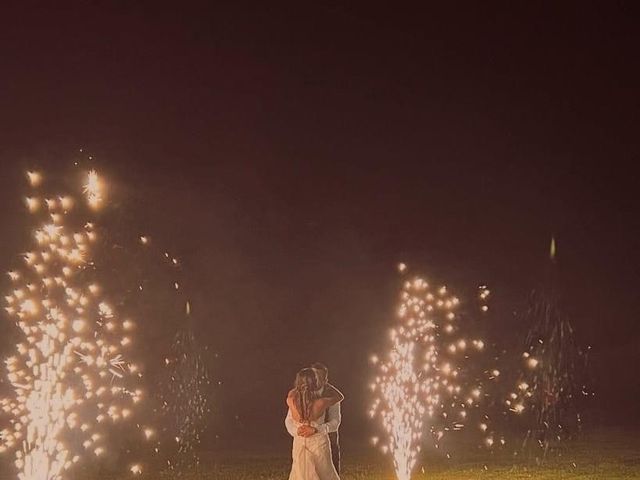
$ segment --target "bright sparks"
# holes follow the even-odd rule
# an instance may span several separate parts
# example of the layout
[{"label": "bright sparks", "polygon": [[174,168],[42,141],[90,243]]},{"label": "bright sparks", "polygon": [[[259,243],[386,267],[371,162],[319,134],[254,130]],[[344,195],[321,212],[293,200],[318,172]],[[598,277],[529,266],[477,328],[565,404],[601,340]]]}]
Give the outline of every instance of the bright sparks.
[{"label": "bright sparks", "polygon": [[[86,269],[88,260],[92,259],[92,241],[97,237],[91,223],[79,228],[64,224],[64,212],[74,204],[72,197],[65,196],[45,201],[40,197],[29,197],[28,205],[35,214],[40,211],[33,250],[25,254],[25,267],[20,271],[8,272],[13,285],[5,299],[8,313],[23,333],[13,355],[5,361],[7,376],[13,388],[13,395],[0,399],[0,415],[8,417],[8,427],[0,432],[0,451],[13,452],[19,480],[61,480],[65,472],[84,457],[101,456],[106,452],[105,429],[129,416],[140,394],[134,387],[138,377],[130,374],[125,358],[132,343],[131,337],[123,335],[124,326],[117,313],[99,294],[100,289],[96,283],[87,281],[93,274],[93,269]],[[85,191],[90,204],[95,207],[102,201],[99,181],[96,172],[91,172]],[[42,176],[34,172],[28,173],[29,182],[34,187],[41,185]],[[47,209],[38,209],[33,206],[47,204]]]},{"label": "bright sparks", "polygon": [[103,201],[103,187],[102,182],[95,170],[91,170],[87,176],[87,182],[84,187],[83,192],[85,193],[86,197],[88,203],[91,208],[96,209],[100,207]]},{"label": "bright sparks", "polygon": [[[429,284],[422,278],[416,277],[404,282],[400,295],[397,320],[389,335],[389,348],[386,355],[369,357],[376,373],[371,387],[375,399],[369,414],[380,419],[386,435],[384,439],[376,438],[375,443],[384,453],[390,453],[393,457],[395,473],[398,480],[409,480],[417,462],[424,432],[429,431],[437,444],[447,431],[461,430],[470,416],[483,401],[483,385],[478,380],[470,381],[464,362],[472,353],[484,350],[483,340],[457,337],[458,328],[456,310],[460,302],[458,298],[450,295],[446,286],[431,290]],[[485,420],[482,432],[486,433],[484,443],[489,447],[494,444]],[[494,370],[485,374],[488,380],[494,379],[500,373]],[[489,294],[485,286],[481,291],[481,299],[485,301]],[[400,274],[406,274],[407,266],[401,263]]]}]

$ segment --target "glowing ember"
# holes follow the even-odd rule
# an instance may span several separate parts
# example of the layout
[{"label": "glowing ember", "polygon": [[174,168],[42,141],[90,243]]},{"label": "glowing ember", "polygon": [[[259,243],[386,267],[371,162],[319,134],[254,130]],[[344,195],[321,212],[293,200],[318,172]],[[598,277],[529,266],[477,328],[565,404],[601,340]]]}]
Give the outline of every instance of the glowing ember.
[{"label": "glowing ember", "polygon": [[33,187],[38,187],[42,182],[42,175],[38,172],[32,171],[30,171],[26,174],[30,184]]},{"label": "glowing ember", "polygon": [[93,208],[98,208],[101,204],[103,200],[103,188],[102,183],[95,170],[91,170],[88,174],[87,179],[87,183],[85,184],[83,192],[85,193],[87,200],[88,204]]}]

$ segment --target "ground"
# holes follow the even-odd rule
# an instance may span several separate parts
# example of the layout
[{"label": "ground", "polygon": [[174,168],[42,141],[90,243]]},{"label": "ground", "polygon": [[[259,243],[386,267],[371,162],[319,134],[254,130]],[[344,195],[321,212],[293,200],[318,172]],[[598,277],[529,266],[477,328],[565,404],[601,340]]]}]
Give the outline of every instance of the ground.
[{"label": "ground", "polygon": [[[640,438],[634,430],[626,432],[609,430],[585,435],[583,439],[567,446],[561,456],[550,459],[543,465],[536,466],[535,461],[516,460],[509,454],[489,455],[485,452],[457,452],[450,460],[434,457],[426,459],[416,470],[412,480],[521,480],[525,479],[546,480],[623,480],[640,479]],[[137,478],[142,480],[287,480],[290,460],[285,456],[263,455],[251,455],[218,452],[206,455],[202,463],[209,463],[199,472],[180,475],[147,473]],[[356,453],[352,448],[345,462],[342,480],[395,480],[390,464],[390,458],[378,455],[372,450]],[[69,480],[130,480],[134,478],[131,474],[123,476],[89,473],[89,469],[80,469],[69,476]],[[0,474],[0,480],[15,480],[15,476],[8,473]]]},{"label": "ground", "polygon": [[[489,456],[485,453],[468,453],[458,452],[451,460],[435,459],[416,469],[413,480],[514,480],[525,479],[548,480],[568,479],[575,480],[620,480],[640,479],[640,437],[633,431],[608,430],[587,434],[582,439],[567,446],[561,456],[550,459],[543,465],[537,467],[535,461],[514,460],[511,454]],[[274,458],[270,456],[238,457],[226,460],[202,473],[180,477],[186,480],[286,480],[289,466],[289,458]],[[345,462],[342,480],[395,480],[389,458],[376,455],[374,451],[351,455]]]}]

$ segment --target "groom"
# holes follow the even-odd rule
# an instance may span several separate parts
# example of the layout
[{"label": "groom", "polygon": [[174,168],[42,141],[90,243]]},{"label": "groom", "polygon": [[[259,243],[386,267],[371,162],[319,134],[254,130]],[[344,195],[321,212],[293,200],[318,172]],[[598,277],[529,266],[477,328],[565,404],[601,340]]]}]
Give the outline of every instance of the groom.
[{"label": "groom", "polygon": [[[338,432],[341,421],[341,412],[340,403],[336,403],[327,410],[324,418],[324,422],[315,427],[308,425],[304,425],[297,427],[289,409],[285,422],[287,430],[293,438],[296,436],[309,437],[318,433],[328,433],[331,444],[332,460],[337,472],[340,473],[340,456],[339,437]],[[328,382],[328,368],[323,364],[318,362],[311,365],[311,368],[315,371],[318,382],[321,397],[326,397],[331,395],[333,391],[337,392],[336,388]]]}]

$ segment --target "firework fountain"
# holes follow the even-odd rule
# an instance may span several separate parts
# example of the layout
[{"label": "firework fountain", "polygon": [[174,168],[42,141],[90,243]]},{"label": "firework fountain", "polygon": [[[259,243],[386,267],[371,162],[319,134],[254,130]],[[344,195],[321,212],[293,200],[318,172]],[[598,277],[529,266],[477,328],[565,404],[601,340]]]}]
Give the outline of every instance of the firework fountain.
[{"label": "firework fountain", "polygon": [[[179,473],[198,466],[200,462],[197,450],[201,437],[206,425],[206,416],[210,410],[209,397],[210,381],[204,350],[197,341],[189,321],[176,333],[171,349],[171,353],[165,360],[166,369],[162,385],[162,410],[167,421],[169,433],[175,440],[174,455],[166,461],[170,469]],[[190,304],[186,303],[187,320],[190,320]]]},{"label": "firework fountain", "polygon": [[[409,480],[418,460],[424,433],[428,430],[437,447],[446,432],[464,429],[467,423],[474,421],[485,437],[485,444],[492,447],[494,440],[488,425],[489,417],[481,412],[480,406],[483,402],[485,384],[500,375],[497,370],[483,370],[480,376],[474,375],[469,357],[486,349],[482,339],[469,339],[462,336],[459,309],[461,300],[450,294],[445,286],[434,289],[421,277],[407,278],[405,264],[400,264],[399,269],[405,278],[400,296],[396,325],[391,329],[389,350],[384,357],[373,356],[371,360],[376,369],[376,375],[371,387],[375,397],[369,416],[381,418],[386,440],[373,439],[374,444],[393,457],[397,480]],[[486,312],[489,290],[482,286],[480,293],[481,310]]]},{"label": "firework fountain", "polygon": [[524,436],[523,450],[535,451],[537,456],[541,453],[544,459],[553,445],[573,436],[579,431],[581,424],[581,400],[590,395],[586,387],[587,356],[577,343],[574,330],[569,320],[560,307],[559,297],[555,284],[553,271],[556,259],[556,242],[552,239],[550,252],[551,266],[551,278],[548,288],[531,292],[528,308],[520,318],[523,323],[530,326],[526,336],[524,350],[520,359],[522,368],[514,390],[509,395],[505,402],[510,411],[520,417],[526,431]]},{"label": "firework fountain", "polygon": [[[105,200],[105,184],[94,170],[87,174],[82,197],[75,198],[69,195],[43,195],[41,173],[29,172],[28,179],[33,193],[26,199],[26,207],[35,220],[34,243],[30,250],[24,254],[25,268],[9,272],[13,287],[6,297],[6,311],[18,326],[19,340],[15,347],[15,354],[6,359],[7,376],[14,394],[0,401],[1,412],[8,420],[9,427],[2,430],[1,450],[14,453],[19,480],[54,480],[63,478],[65,472],[83,458],[104,456],[107,449],[107,435],[110,425],[132,419],[137,405],[144,397],[139,385],[139,366],[130,361],[135,323],[118,312],[97,280],[94,258],[98,232],[90,220],[94,212],[102,207]],[[142,467],[133,464],[131,471],[139,474]]]}]

